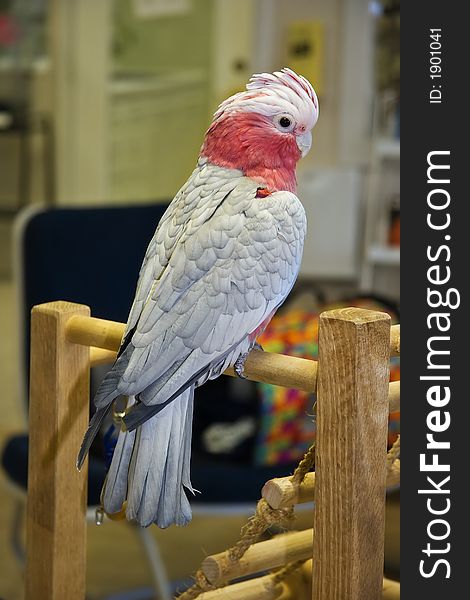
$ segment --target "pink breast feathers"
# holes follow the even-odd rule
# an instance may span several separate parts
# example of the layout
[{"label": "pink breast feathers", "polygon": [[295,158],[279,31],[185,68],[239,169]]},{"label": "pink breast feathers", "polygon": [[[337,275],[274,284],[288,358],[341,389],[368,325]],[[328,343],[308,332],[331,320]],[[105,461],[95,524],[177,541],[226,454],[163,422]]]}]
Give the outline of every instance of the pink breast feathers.
[{"label": "pink breast feathers", "polygon": [[274,309],[269,315],[254,331],[250,333],[248,337],[250,341],[250,342],[254,342],[265,330],[275,313],[277,309]]}]

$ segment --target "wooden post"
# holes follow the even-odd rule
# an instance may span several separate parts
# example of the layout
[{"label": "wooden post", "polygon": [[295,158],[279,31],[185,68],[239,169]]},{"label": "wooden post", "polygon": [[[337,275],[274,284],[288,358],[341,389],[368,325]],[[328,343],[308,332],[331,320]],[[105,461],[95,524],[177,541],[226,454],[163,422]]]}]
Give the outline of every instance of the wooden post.
[{"label": "wooden post", "polygon": [[382,594],[383,574],[388,400],[389,361],[390,353],[390,317],[383,313],[350,308],[325,312],[321,315],[319,334],[319,369],[318,373],[314,534],[313,559],[313,600],[379,600]]},{"label": "wooden post", "polygon": [[88,423],[89,409],[89,348],[73,344],[66,339],[65,331],[67,320],[73,315],[89,315],[89,307],[65,302],[54,302],[37,306],[32,310],[31,331],[31,352],[28,493],[27,500],[27,555],[25,579],[25,599],[32,600],[41,597],[50,600],[83,600],[85,595],[87,478],[87,464],[79,474],[75,465],[77,452]]}]

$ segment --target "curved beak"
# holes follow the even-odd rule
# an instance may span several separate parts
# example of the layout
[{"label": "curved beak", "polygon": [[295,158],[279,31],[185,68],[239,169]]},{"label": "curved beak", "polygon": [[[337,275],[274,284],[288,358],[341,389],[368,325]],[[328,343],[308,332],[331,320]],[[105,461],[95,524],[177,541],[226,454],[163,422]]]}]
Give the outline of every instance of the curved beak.
[{"label": "curved beak", "polygon": [[309,151],[311,147],[312,141],[312,135],[311,130],[305,133],[296,137],[296,141],[299,149],[303,159]]}]

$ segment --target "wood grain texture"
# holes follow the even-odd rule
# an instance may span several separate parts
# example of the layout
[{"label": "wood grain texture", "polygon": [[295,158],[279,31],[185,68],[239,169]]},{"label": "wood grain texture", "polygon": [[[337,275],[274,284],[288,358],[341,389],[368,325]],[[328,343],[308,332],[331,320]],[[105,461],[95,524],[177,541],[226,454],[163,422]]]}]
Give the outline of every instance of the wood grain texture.
[{"label": "wood grain texture", "polygon": [[382,594],[384,548],[386,469],[390,340],[390,316],[383,313],[350,308],[325,312],[321,315],[319,333],[319,367],[317,387],[317,431],[313,560],[313,600],[379,600]]},{"label": "wood grain texture", "polygon": [[280,567],[289,563],[308,558],[312,552],[313,529],[283,534],[266,541],[259,542],[252,545],[241,558],[238,562],[230,562],[227,551],[215,555],[209,556],[204,560],[201,567],[208,580],[214,584],[263,571]]},{"label": "wood grain texture", "polygon": [[65,332],[66,324],[72,315],[89,315],[89,307],[65,302],[56,302],[37,306],[32,310],[31,331],[31,366],[30,389],[28,493],[27,500],[27,557],[25,579],[25,600],[44,598],[51,600],[83,600],[85,596],[87,470],[87,463],[79,473],[75,466],[77,452],[88,423],[89,409],[89,349],[68,342]]},{"label": "wood grain texture", "polygon": [[400,381],[394,381],[389,383],[389,393],[388,393],[389,411],[391,413],[400,411]]},{"label": "wood grain texture", "polygon": [[[399,582],[388,579],[383,577],[382,590],[382,600],[400,600],[400,586]],[[310,586],[310,593],[308,597],[311,598],[312,570],[312,558],[304,563],[301,568],[301,573],[306,586]]]},{"label": "wood grain texture", "polygon": [[292,481],[292,477],[275,478],[266,482],[262,489],[262,496],[272,508],[276,509],[313,501],[314,500],[315,472],[308,472],[300,484],[296,484]]},{"label": "wood grain texture", "polygon": [[[311,393],[316,390],[317,378],[317,361],[291,356],[256,350],[252,350],[246,360],[244,369],[244,373],[249,380],[259,382],[272,384],[290,388],[294,388]],[[224,372],[225,375],[236,376],[232,366]]]},{"label": "wood grain texture", "polygon": [[106,364],[112,364],[116,360],[117,354],[115,351],[103,349],[92,346],[90,348],[90,367]]},{"label": "wood grain texture", "polygon": [[66,328],[67,339],[72,342],[78,344],[116,351],[119,349],[125,329],[125,324],[121,323],[93,317],[80,315],[75,315],[70,317],[67,323]]},{"label": "wood grain texture", "polygon": [[[285,477],[272,479],[265,483],[262,490],[262,496],[272,509],[285,508],[290,506],[314,501],[315,485],[315,472],[308,472],[301,484],[296,485],[292,481],[292,477]],[[386,483],[387,487],[392,487],[398,485],[400,481],[400,459],[396,459],[387,475]]]},{"label": "wood grain texture", "polygon": [[211,591],[205,592],[198,596],[198,600],[290,600],[294,600],[287,587],[284,583],[275,583],[273,575],[265,575],[265,576],[246,581],[240,582]]},{"label": "wood grain texture", "polygon": [[390,337],[390,350],[391,356],[400,356],[400,324],[395,325],[391,326]]}]

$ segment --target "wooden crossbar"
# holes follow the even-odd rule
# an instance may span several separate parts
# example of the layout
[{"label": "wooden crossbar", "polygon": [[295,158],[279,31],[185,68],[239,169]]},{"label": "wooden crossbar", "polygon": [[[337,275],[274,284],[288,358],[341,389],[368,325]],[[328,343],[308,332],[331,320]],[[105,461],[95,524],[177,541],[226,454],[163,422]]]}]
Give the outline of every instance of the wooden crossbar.
[{"label": "wooden crossbar", "polygon": [[[119,348],[125,329],[125,324],[93,317],[85,317],[77,315],[71,318],[67,325],[67,336],[70,341],[81,345],[90,346],[91,354],[91,364],[97,364],[112,363],[116,357],[116,353]],[[392,325],[390,332],[390,356],[399,356],[400,352],[400,325]],[[309,387],[304,391],[311,391],[313,387]],[[293,357],[289,357],[297,360],[306,360]]]},{"label": "wooden crossbar", "polygon": [[[75,315],[68,320],[67,327],[67,336],[70,341],[82,345],[104,349],[116,352],[119,348],[125,329],[125,324],[89,316]],[[390,352],[391,356],[398,356],[400,353],[400,324],[391,326],[390,331]]]},{"label": "wooden crossbar", "polygon": [[[245,364],[245,373],[249,380],[294,388],[311,393],[316,390],[318,365],[317,361],[296,357],[273,353],[262,352],[254,350],[250,354]],[[90,365],[111,364],[116,358],[116,353],[124,333],[125,324],[89,317],[75,316],[70,319],[67,325],[67,338],[74,343],[90,346]],[[390,412],[400,411],[400,381],[390,383],[389,392]],[[400,325],[391,326],[390,345],[391,356],[399,355],[400,345]],[[236,376],[232,367],[225,371],[225,375]]]},{"label": "wooden crossbar", "polygon": [[293,597],[287,585],[283,582],[276,582],[274,574],[270,574],[240,582],[215,590],[202,593],[197,600],[298,600]]},{"label": "wooden crossbar", "polygon": [[[253,350],[245,363],[245,373],[250,380],[293,388],[312,393],[316,390],[318,365],[317,361],[274,353],[267,353]],[[74,316],[68,321],[66,330],[67,338],[71,342],[90,347],[90,365],[109,364],[114,361],[124,333],[125,324],[92,317]],[[400,410],[400,382],[391,382],[389,388],[390,413]],[[391,356],[399,355],[400,347],[400,326],[394,324],[391,328],[390,339],[390,350]],[[232,367],[223,374],[231,376],[236,376]]]},{"label": "wooden crossbar", "polygon": [[312,554],[313,529],[279,535],[271,539],[252,544],[239,561],[234,563],[230,561],[226,551],[206,558],[202,564],[202,569],[208,580],[213,584],[276,568],[288,563],[308,559]]},{"label": "wooden crossbar", "polygon": [[[211,591],[205,592],[198,596],[198,600],[299,600],[299,597],[290,588],[286,582],[277,582],[275,574],[269,574],[263,576],[233,584]],[[385,578],[383,579],[382,600],[400,600],[400,585],[398,582]],[[304,582],[304,586],[308,586],[312,571],[312,559],[305,562],[300,571],[300,576]]]},{"label": "wooden crossbar", "polygon": [[[315,481],[315,472],[308,472],[301,484],[295,484],[290,476],[272,479],[266,482],[262,489],[261,495],[267,502],[271,508],[278,509],[314,501]],[[399,459],[397,462],[397,468],[392,468],[388,474],[386,482],[388,486],[396,485],[399,480]]]}]

